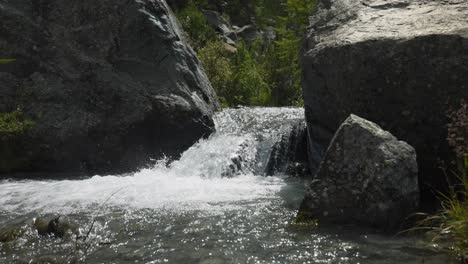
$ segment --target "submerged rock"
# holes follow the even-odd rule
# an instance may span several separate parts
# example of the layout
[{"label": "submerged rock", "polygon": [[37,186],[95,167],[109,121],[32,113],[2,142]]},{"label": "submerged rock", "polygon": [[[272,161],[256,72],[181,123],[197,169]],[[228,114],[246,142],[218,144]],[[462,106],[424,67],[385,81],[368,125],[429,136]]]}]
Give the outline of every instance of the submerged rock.
[{"label": "submerged rock", "polygon": [[448,155],[446,128],[447,120],[446,115],[447,103],[468,97],[468,28],[468,1],[453,0],[443,1],[430,1],[384,0],[380,1],[348,0],[336,0],[334,1],[320,1],[312,17],[302,56],[304,100],[309,131],[314,150],[318,150],[315,163],[319,161],[339,125],[352,113],[374,121],[403,140],[414,146],[418,154],[420,185],[428,196],[433,196],[433,191],[428,190],[429,186],[441,188],[446,182],[438,166],[437,158],[447,159]]},{"label": "submerged rock", "polygon": [[52,0],[48,1],[3,1],[0,7],[2,22],[0,26],[0,53],[3,57],[16,58],[15,62],[0,66],[0,94],[7,95],[0,100],[0,112],[11,112],[19,108],[26,118],[34,121],[34,126],[23,135],[10,139],[0,138],[0,160],[9,161],[1,163],[0,172],[13,171],[40,171],[98,173],[132,171],[162,156],[175,157],[202,137],[208,136],[214,129],[212,115],[218,104],[216,96],[195,54],[183,38],[176,19],[164,1],[110,0],[78,0],[66,1]]},{"label": "submerged rock", "polygon": [[307,215],[308,217],[336,223],[352,223],[371,226],[387,230],[396,230],[407,216],[415,211],[418,207],[419,195],[416,156],[415,150],[409,145],[383,130],[377,125],[352,114],[340,127],[334,137],[329,147],[313,182],[309,185],[300,209],[299,216]]},{"label": "submerged rock", "polygon": [[15,240],[23,235],[25,231],[24,228],[23,228],[19,226],[12,226],[14,227],[4,228],[1,230],[0,231],[0,241],[1,243],[5,243],[10,242]]},{"label": "submerged rock", "polygon": [[60,217],[55,217],[51,219],[42,218],[38,218],[34,219],[33,224],[34,227],[37,231],[39,235],[46,236],[52,236],[58,238],[62,238],[70,234],[78,234],[78,229],[76,225],[71,222],[69,218],[62,216],[58,216]]},{"label": "submerged rock", "polygon": [[308,162],[307,143],[307,129],[305,121],[300,121],[293,126],[288,132],[282,136],[281,140],[274,145],[269,157],[267,165],[265,169],[265,174],[269,176],[279,173],[283,173],[287,175],[304,177],[310,174]]}]

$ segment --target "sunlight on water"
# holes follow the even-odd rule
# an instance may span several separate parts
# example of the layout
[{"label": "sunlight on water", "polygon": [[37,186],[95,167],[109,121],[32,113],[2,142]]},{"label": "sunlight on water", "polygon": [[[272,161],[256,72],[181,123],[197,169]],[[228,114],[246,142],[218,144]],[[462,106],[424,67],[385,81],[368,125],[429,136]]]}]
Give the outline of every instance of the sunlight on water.
[{"label": "sunlight on water", "polygon": [[266,178],[250,175],[245,175],[230,179],[215,178],[207,179],[195,176],[180,177],[172,174],[168,169],[156,169],[144,170],[132,176],[121,177],[111,176],[102,177],[96,176],[90,179],[78,181],[49,181],[5,182],[1,184],[0,197],[3,197],[0,206],[2,210],[20,213],[32,211],[39,211],[49,213],[71,213],[95,209],[105,202],[107,198],[114,194],[106,204],[110,206],[116,206],[126,208],[141,209],[146,208],[150,209],[191,210],[203,210],[232,209],[229,205],[224,204],[222,208],[218,208],[215,203],[224,202],[233,202],[273,197],[284,184],[281,178]]},{"label": "sunlight on water", "polygon": [[[21,213],[36,211],[55,213],[70,213],[88,209],[92,210],[101,205],[112,195],[106,205],[128,208],[139,208],[181,210],[197,209],[212,210],[228,210],[232,206],[224,204],[221,209],[216,203],[258,199],[272,197],[284,186],[284,181],[277,177],[265,177],[253,174],[264,166],[269,153],[259,153],[259,151],[269,151],[271,147],[294,122],[303,118],[303,110],[295,108],[242,108],[226,110],[218,114],[215,118],[217,132],[207,139],[199,142],[186,151],[179,160],[167,166],[163,160],[159,162],[151,169],[146,169],[129,176],[95,176],[89,179],[73,181],[69,180],[55,181],[2,181],[0,187],[0,208],[7,211]],[[222,177],[231,166],[240,167],[233,178]],[[237,159],[237,165],[232,163]]]},{"label": "sunlight on water", "polygon": [[[216,115],[215,121],[217,132],[207,139],[200,141],[184,152],[180,159],[169,164],[163,160],[159,161],[150,169],[145,169],[130,175],[96,176],[79,180],[0,180],[0,227],[19,227],[24,232],[20,238],[8,243],[0,243],[0,263],[201,263],[205,264],[238,263],[389,263],[449,263],[444,255],[417,246],[420,240],[408,238],[402,239],[375,235],[372,231],[339,227],[315,229],[293,225],[295,215],[304,194],[303,182],[299,179],[289,179],[281,175],[266,178],[263,173],[271,148],[291,126],[304,118],[303,109],[293,108],[241,108],[224,110]],[[75,237],[56,239],[39,236],[31,223],[35,217],[52,217],[63,214],[76,225],[81,236],[89,231],[89,238],[84,242]]]}]

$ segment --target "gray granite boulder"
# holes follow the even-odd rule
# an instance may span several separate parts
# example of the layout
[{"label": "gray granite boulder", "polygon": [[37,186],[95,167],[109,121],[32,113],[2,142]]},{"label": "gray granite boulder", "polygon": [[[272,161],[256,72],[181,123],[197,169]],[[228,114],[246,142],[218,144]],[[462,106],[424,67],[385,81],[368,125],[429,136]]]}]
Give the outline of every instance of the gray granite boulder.
[{"label": "gray granite boulder", "polygon": [[16,58],[15,62],[0,66],[0,112],[12,112],[19,108],[24,117],[34,122],[33,128],[13,138],[0,137],[2,166],[0,172],[33,171],[93,173],[122,172],[134,170],[164,156],[175,157],[202,137],[207,136],[215,129],[211,116],[218,107],[218,100],[194,52],[183,38],[180,27],[175,17],[164,1],[144,0],[78,0],[64,1],[58,0],[36,1],[19,0],[15,1],[0,0],[0,55],[7,58]]},{"label": "gray granite boulder", "polygon": [[418,162],[420,174],[420,186],[424,192],[423,199],[433,197],[433,188],[441,189],[446,182],[439,166],[438,159],[446,160],[449,156],[449,150],[447,142],[446,114],[447,104],[457,104],[461,98],[468,98],[468,14],[468,1],[460,0],[437,1],[433,0],[416,1],[404,0],[321,0],[313,14],[301,57],[303,73],[303,90],[307,121],[313,150],[321,155],[315,155],[314,165],[318,163],[340,124],[352,113],[374,121],[399,138],[414,146],[418,154]]},{"label": "gray granite boulder", "polygon": [[374,227],[385,230],[397,230],[405,219],[418,208],[419,195],[416,156],[415,150],[405,142],[400,141],[388,132],[381,129],[378,125],[352,114],[340,127],[332,140],[313,182],[309,185],[300,209],[300,215],[329,222],[343,224],[356,224]]}]

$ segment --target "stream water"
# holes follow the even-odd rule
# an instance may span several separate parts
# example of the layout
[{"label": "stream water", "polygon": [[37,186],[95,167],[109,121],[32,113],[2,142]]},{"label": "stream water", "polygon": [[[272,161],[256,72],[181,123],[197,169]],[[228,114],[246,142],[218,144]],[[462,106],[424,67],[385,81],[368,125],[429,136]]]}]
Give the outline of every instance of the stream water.
[{"label": "stream water", "polygon": [[[10,242],[0,244],[0,263],[231,263],[450,263],[450,259],[427,246],[419,237],[391,237],[380,235],[373,231],[343,226],[313,228],[294,225],[293,221],[304,192],[304,181],[280,175],[265,177],[263,173],[272,147],[291,126],[304,118],[302,109],[292,108],[242,108],[224,110],[216,115],[215,120],[217,132],[207,139],[197,143],[184,153],[179,160],[169,163],[163,160],[159,161],[150,169],[145,169],[130,175],[95,176],[77,180],[0,180],[0,227],[18,226],[24,234]],[[76,239],[76,235],[55,238],[40,236],[32,226],[33,219],[40,217],[46,218],[60,214],[78,227],[76,232],[84,236],[90,231],[86,241]]]}]

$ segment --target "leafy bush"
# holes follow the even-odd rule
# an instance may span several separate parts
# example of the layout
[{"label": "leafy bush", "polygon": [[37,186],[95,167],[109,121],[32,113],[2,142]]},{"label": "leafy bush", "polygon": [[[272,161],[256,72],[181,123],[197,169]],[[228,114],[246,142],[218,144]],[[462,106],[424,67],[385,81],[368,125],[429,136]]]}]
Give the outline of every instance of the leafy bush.
[{"label": "leafy bush", "polygon": [[281,0],[277,1],[263,0],[237,0],[229,1],[224,9],[226,15],[232,19],[241,21],[246,24],[253,23],[252,16],[260,28],[273,27],[277,34],[277,41],[271,42],[260,39],[250,42],[241,42],[237,44],[237,52],[233,54],[226,51],[224,44],[216,37],[216,33],[208,24],[200,9],[204,8],[219,9],[212,1],[200,0],[190,0],[186,6],[177,12],[178,17],[189,36],[204,66],[208,76],[218,94],[224,106],[247,105],[275,106],[296,105],[302,105],[301,72],[299,61],[299,51],[308,21],[308,17],[315,4],[315,0]]},{"label": "leafy bush", "polygon": [[205,17],[195,2],[189,1],[188,5],[180,11],[176,13],[177,17],[183,28],[186,32],[190,38],[192,46],[197,50],[206,45],[210,41],[216,38],[216,33],[214,29],[210,27]]},{"label": "leafy bush", "polygon": [[230,101],[227,100],[233,97],[230,91],[230,86],[232,82],[233,74],[233,66],[229,57],[229,55],[224,46],[223,42],[219,40],[215,40],[210,42],[209,42],[203,47],[199,51],[199,57],[204,67],[206,73],[218,95],[220,98],[222,105],[226,107],[231,105]]},{"label": "leafy bush", "polygon": [[228,52],[223,42],[219,40],[215,40],[208,43],[199,50],[199,56],[202,63],[208,76],[222,103],[226,107],[240,105],[269,105],[270,101],[270,87],[266,80],[266,74],[263,69],[252,57],[245,43],[240,43],[236,53],[232,54]]},{"label": "leafy bush", "polygon": [[6,138],[14,136],[23,134],[34,126],[34,122],[28,119],[25,119],[22,112],[18,110],[8,113],[0,113],[0,138]]},{"label": "leafy bush", "polygon": [[234,91],[232,103],[234,104],[249,105],[258,105],[265,106],[270,104],[271,98],[271,94],[270,87],[266,80],[266,74],[261,66],[253,58],[246,46],[246,44],[241,42],[237,52],[233,59],[233,62],[235,71],[233,80],[232,89]]}]

